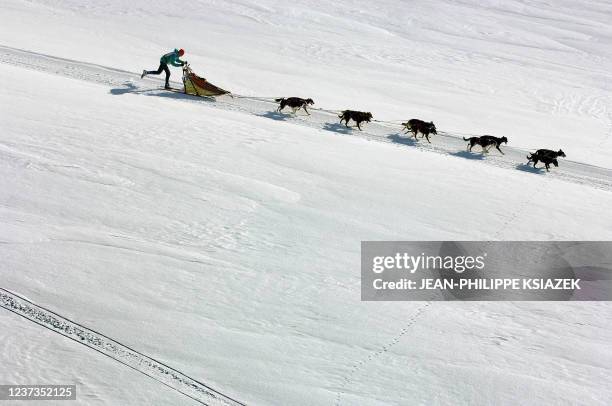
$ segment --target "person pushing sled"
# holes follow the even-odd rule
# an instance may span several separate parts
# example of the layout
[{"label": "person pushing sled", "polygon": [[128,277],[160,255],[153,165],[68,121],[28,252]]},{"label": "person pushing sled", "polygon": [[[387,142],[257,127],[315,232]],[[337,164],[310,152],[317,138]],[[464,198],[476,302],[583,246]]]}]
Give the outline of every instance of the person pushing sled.
[{"label": "person pushing sled", "polygon": [[[149,71],[143,70],[141,79],[150,74],[160,75],[162,71],[166,73],[165,85],[164,89],[175,92],[181,92],[189,95],[201,97],[211,97],[223,95],[228,95],[232,97],[231,92],[218,87],[210,83],[206,79],[195,74],[191,69],[187,61],[180,60],[180,57],[184,55],[184,49],[175,49],[175,50],[162,56],[160,60],[160,65],[157,71]],[[170,71],[168,65],[179,67],[183,67],[183,78],[184,90],[173,89],[169,84]]]},{"label": "person pushing sled", "polygon": [[177,67],[182,67],[186,65],[188,61],[181,61],[180,58],[185,53],[183,49],[173,49],[175,50],[164,55],[160,59],[160,63],[159,67],[157,71],[151,71],[143,70],[141,77],[142,78],[150,74],[157,75],[161,74],[163,70],[165,73],[165,89],[171,89],[169,82],[170,74],[169,65]]}]

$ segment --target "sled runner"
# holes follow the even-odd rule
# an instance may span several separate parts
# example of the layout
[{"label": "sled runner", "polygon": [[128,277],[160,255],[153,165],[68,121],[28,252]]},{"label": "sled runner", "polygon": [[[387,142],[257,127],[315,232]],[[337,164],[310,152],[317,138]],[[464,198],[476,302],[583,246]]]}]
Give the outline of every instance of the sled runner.
[{"label": "sled runner", "polygon": [[184,93],[186,94],[203,97],[218,96],[220,95],[231,94],[231,92],[218,87],[212,84],[205,79],[195,74],[187,64],[183,68],[183,73]]}]

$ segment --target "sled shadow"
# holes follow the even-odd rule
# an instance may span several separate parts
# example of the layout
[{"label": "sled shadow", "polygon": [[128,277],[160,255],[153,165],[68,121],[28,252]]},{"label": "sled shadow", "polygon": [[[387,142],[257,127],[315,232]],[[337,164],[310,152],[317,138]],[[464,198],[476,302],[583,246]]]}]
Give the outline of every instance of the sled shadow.
[{"label": "sled shadow", "polygon": [[161,89],[139,89],[137,86],[130,82],[125,82],[121,88],[112,88],[109,92],[113,95],[136,94],[140,94],[148,96],[152,96],[176,99],[191,100],[200,100],[208,102],[214,102],[216,101],[214,97],[188,95],[184,93],[176,91],[170,91]]},{"label": "sled shadow", "polygon": [[416,146],[419,142],[412,137],[409,137],[403,136],[398,133],[390,135],[386,137],[394,143],[396,143],[411,146]]},{"label": "sled shadow", "polygon": [[516,165],[516,169],[525,172],[542,175],[542,174],[546,173],[545,169],[543,168],[534,168],[533,165],[523,163]]},{"label": "sled shadow", "polygon": [[257,116],[267,118],[278,121],[285,121],[289,118],[292,118],[289,115],[281,113],[274,111],[270,111],[268,112],[263,113],[259,114],[256,114]]},{"label": "sled shadow", "polygon": [[485,156],[485,155],[481,153],[477,153],[466,151],[458,151],[460,152],[455,152],[448,154],[450,155],[467,159],[474,160],[483,160]]},{"label": "sled shadow", "polygon": [[148,96],[154,96],[166,98],[185,100],[199,100],[205,102],[213,103],[217,100],[211,96],[199,96],[191,95],[179,92],[160,90],[156,92],[155,90],[151,90],[147,93],[142,93]]},{"label": "sled shadow", "polygon": [[327,131],[329,131],[347,135],[352,133],[353,129],[349,127],[348,129],[344,124],[334,123],[324,123],[323,129]]}]

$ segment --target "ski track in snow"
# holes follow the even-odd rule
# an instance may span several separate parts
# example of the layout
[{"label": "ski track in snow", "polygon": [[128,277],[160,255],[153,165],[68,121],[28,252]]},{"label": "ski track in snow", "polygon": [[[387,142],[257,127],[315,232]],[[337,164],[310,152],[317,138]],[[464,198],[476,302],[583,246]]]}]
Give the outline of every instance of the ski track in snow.
[{"label": "ski track in snow", "polygon": [[[225,96],[218,99],[203,98],[165,91],[154,85],[163,83],[158,79],[140,79],[138,74],[118,69],[46,55],[0,45],[0,62],[22,67],[32,70],[90,82],[112,87],[110,91],[113,95],[135,94],[176,99],[177,101],[193,103],[204,103],[208,106],[230,111],[234,111],[331,132],[343,136],[355,136],[374,141],[392,143],[400,147],[416,148],[420,151],[452,156],[502,168],[527,172],[525,176],[546,176],[550,178],[579,184],[605,190],[612,190],[612,170],[579,162],[564,159],[560,163],[560,167],[554,168],[547,174],[543,168],[534,169],[525,162],[528,151],[507,146],[502,147],[506,155],[500,155],[496,152],[486,155],[476,152],[471,153],[466,151],[466,143],[461,137],[479,135],[440,131],[437,136],[433,136],[431,145],[421,139],[417,141],[402,132],[399,124],[381,121],[364,124],[364,131],[347,128],[339,123],[334,110],[311,108],[311,116],[276,113],[276,106],[271,97],[243,96],[232,98]],[[612,133],[612,119],[609,135],[603,139],[601,145],[605,144]],[[218,85],[229,87],[226,83]]]},{"label": "ski track in snow", "polygon": [[386,344],[382,346],[376,351],[371,353],[368,357],[353,364],[348,374],[344,379],[339,390],[336,395],[336,399],[335,406],[341,406],[342,395],[346,393],[348,386],[352,383],[354,375],[358,372],[372,360],[384,354],[392,347],[398,343],[401,339],[416,322],[431,304],[431,302],[427,301],[417,308],[415,312],[408,318],[408,320],[404,326],[396,336]]},{"label": "ski track in snow", "polygon": [[[366,358],[358,361],[353,364],[348,373],[344,378],[340,388],[337,392],[335,406],[341,406],[342,399],[342,395],[346,393],[354,378],[355,374],[361,370],[371,361],[376,358],[385,354],[388,350],[399,342],[412,326],[413,326],[432,303],[431,301],[425,301],[422,305],[418,307],[401,330],[394,336],[392,340],[382,346],[377,350],[373,352]],[[507,219],[496,232],[489,242],[499,240],[503,233],[524,210],[535,199],[537,195],[534,191],[527,199],[523,200],[516,210],[513,211]],[[547,178],[548,183],[550,183],[550,178]]]},{"label": "ski track in snow", "polygon": [[246,405],[223,394],[171,367],[122,344],[98,332],[85,327],[41,306],[35,304],[27,299],[0,287],[0,306],[31,321],[101,353],[151,378],[204,405],[217,406],[244,406]]}]

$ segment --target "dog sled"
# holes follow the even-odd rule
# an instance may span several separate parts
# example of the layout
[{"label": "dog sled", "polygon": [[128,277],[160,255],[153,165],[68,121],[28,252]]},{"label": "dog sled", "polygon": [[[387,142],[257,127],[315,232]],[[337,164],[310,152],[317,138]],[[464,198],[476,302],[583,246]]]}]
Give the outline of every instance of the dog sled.
[{"label": "dog sled", "polygon": [[203,78],[195,74],[188,64],[183,66],[183,80],[184,88],[183,92],[190,95],[202,97],[207,97],[225,95],[231,95],[231,92],[228,91],[214,85]]}]

